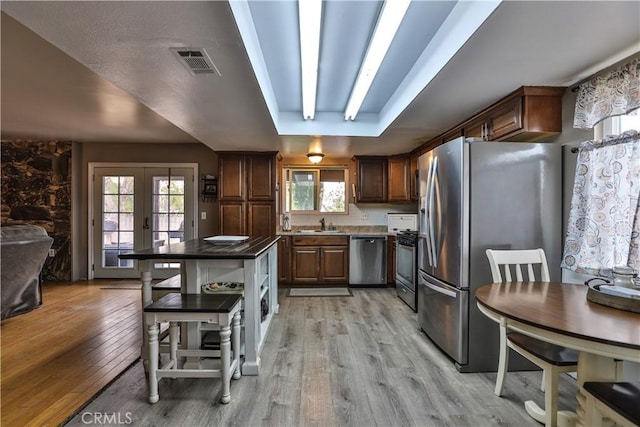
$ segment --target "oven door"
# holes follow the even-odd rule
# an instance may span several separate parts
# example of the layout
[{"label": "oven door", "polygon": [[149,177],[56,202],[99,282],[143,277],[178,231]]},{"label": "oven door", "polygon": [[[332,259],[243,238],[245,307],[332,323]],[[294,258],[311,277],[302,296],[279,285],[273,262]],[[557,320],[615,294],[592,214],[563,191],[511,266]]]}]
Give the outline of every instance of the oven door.
[{"label": "oven door", "polygon": [[397,243],[396,258],[396,280],[404,283],[411,291],[415,292],[417,266],[416,265],[416,251],[417,249],[415,245],[411,246]]}]

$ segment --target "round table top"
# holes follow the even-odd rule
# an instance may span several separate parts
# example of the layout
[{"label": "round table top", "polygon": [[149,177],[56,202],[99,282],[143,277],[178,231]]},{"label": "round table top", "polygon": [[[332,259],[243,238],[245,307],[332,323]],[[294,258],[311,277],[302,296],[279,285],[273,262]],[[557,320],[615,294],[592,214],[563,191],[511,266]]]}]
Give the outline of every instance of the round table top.
[{"label": "round table top", "polygon": [[640,349],[640,314],[609,307],[587,300],[588,285],[553,282],[507,282],[484,285],[476,291],[476,298],[478,303],[508,318],[565,335],[613,345]]}]

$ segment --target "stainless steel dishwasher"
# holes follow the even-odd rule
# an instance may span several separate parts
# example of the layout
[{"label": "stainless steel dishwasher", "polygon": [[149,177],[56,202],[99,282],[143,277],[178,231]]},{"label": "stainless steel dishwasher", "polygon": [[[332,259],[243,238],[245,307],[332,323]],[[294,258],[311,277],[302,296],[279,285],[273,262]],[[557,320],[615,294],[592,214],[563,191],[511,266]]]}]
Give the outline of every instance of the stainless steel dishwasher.
[{"label": "stainless steel dishwasher", "polygon": [[350,236],[349,282],[350,286],[357,285],[386,285],[387,279],[386,269],[387,263],[387,252],[386,248],[387,240],[387,236],[355,235]]}]

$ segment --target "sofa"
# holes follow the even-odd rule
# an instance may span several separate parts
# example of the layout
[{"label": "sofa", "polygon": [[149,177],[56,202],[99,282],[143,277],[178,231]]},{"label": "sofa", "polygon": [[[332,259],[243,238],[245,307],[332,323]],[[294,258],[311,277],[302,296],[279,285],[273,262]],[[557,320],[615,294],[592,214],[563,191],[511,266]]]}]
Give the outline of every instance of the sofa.
[{"label": "sofa", "polygon": [[21,224],[19,225],[8,225],[0,227],[0,240],[1,276],[0,280],[1,310],[1,320],[25,313],[42,304],[42,298],[40,282],[40,274],[54,240],[49,236],[44,228],[35,225]]}]

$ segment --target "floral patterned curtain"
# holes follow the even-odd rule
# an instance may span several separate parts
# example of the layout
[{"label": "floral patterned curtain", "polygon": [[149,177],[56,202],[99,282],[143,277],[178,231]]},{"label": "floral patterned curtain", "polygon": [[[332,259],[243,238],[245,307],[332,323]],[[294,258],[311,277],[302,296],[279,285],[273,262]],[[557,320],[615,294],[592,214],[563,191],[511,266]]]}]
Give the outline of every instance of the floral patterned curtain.
[{"label": "floral patterned curtain", "polygon": [[640,272],[640,134],[633,129],[619,136],[608,138],[602,141],[586,141],[580,144],[566,239],[561,267],[578,272],[606,277],[612,277],[611,269],[616,266],[627,265]]},{"label": "floral patterned curtain", "polygon": [[574,128],[588,129],[608,117],[626,114],[640,107],[640,57],[622,66],[601,76],[597,76],[579,86],[579,90],[575,106],[574,121]]}]

